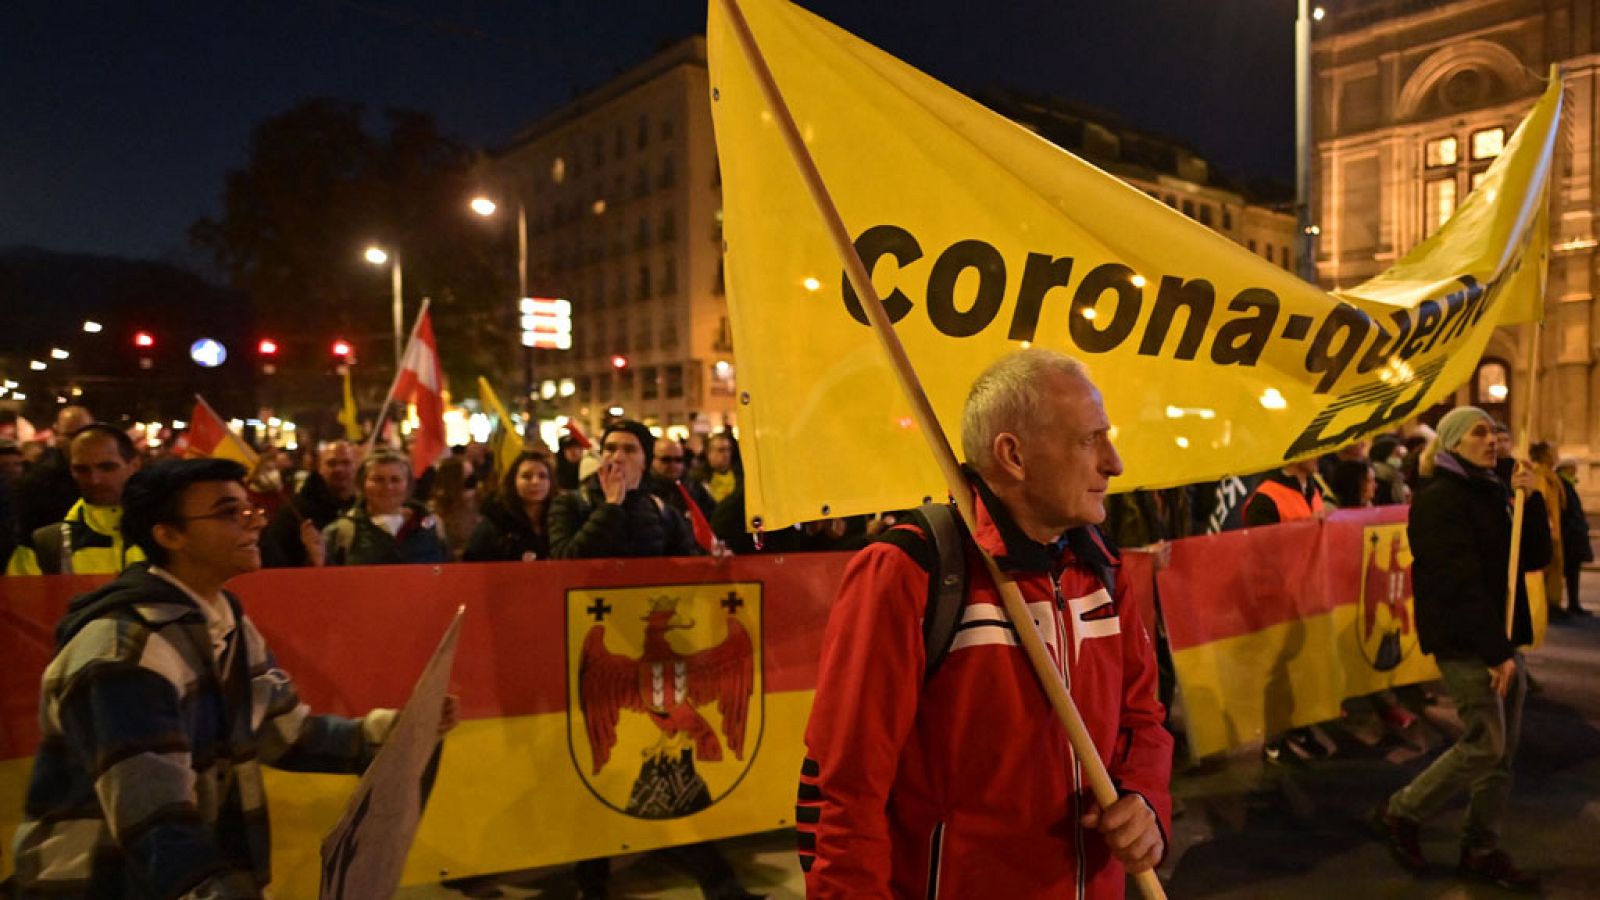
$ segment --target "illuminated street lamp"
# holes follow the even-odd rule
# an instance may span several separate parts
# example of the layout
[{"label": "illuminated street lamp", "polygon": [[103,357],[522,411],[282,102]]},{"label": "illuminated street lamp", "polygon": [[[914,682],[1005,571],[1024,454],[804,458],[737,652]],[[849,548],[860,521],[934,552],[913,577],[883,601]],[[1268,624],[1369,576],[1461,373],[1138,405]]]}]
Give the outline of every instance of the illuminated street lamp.
[{"label": "illuminated street lamp", "polygon": [[82,330],[87,333],[99,333],[103,330],[101,323],[91,320],[86,320],[82,326]]},{"label": "illuminated street lamp", "polygon": [[51,358],[58,360],[64,360],[70,358],[70,353],[64,349],[58,348],[52,348],[51,353]]},{"label": "illuminated street lamp", "polygon": [[[519,302],[528,297],[528,253],[527,224],[525,207],[519,198],[517,208],[518,266],[518,294]],[[524,342],[524,387],[523,396],[531,401],[534,385],[533,358],[533,348]],[[473,212],[482,217],[491,217],[498,211],[498,204],[486,195],[479,195],[472,198],[469,205]]]},{"label": "illuminated street lamp", "polygon": [[[402,291],[402,266],[400,253],[397,248],[392,254],[392,303],[393,337],[396,369],[398,372],[402,364],[402,332],[403,314]],[[365,250],[365,258],[369,263],[380,266],[391,262],[391,254],[374,244]]]}]

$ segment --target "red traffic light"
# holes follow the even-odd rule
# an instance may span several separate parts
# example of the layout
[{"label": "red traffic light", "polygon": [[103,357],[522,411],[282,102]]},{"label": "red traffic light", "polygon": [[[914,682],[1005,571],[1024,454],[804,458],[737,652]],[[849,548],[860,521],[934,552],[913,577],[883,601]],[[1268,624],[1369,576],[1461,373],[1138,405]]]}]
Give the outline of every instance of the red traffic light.
[{"label": "red traffic light", "polygon": [[626,368],[629,364],[627,357],[620,355],[614,355],[611,360],[613,367],[620,370]]},{"label": "red traffic light", "polygon": [[272,339],[262,338],[258,344],[258,354],[265,356],[272,356],[277,354],[278,350],[278,345]]},{"label": "red traffic light", "polygon": [[153,347],[155,341],[153,336],[149,333],[145,331],[139,331],[134,335],[133,342],[136,347],[145,348]]},{"label": "red traffic light", "polygon": [[332,343],[331,350],[334,355],[340,357],[349,357],[352,352],[352,347],[345,339],[337,339]]}]

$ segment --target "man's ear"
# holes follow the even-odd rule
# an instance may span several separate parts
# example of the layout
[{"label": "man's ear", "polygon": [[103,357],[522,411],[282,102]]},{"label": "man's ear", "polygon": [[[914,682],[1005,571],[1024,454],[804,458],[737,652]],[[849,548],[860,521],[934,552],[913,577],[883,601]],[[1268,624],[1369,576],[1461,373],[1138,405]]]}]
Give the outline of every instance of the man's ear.
[{"label": "man's ear", "polygon": [[996,436],[991,448],[994,467],[1012,480],[1023,480],[1025,468],[1020,441],[1016,435],[1008,432],[1003,432]]},{"label": "man's ear", "polygon": [[186,536],[182,528],[170,523],[157,523],[152,530],[152,535],[157,544],[170,553],[183,547],[186,543]]}]

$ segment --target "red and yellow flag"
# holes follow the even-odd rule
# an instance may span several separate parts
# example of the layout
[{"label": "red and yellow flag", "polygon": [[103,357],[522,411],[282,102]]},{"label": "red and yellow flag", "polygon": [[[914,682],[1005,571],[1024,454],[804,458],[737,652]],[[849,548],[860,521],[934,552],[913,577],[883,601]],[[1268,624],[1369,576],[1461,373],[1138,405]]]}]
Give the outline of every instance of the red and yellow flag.
[{"label": "red and yellow flag", "polygon": [[226,422],[217,414],[201,396],[197,394],[195,407],[190,419],[184,455],[189,458],[219,457],[236,460],[253,471],[259,460],[258,454],[227,426]]}]

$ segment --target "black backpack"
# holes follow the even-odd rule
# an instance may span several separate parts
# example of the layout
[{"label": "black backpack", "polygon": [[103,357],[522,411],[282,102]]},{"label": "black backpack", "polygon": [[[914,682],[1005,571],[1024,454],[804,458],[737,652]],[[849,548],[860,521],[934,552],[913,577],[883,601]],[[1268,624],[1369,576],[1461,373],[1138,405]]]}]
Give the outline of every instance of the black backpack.
[{"label": "black backpack", "polygon": [[[879,539],[899,547],[929,573],[928,601],[923,620],[925,656],[925,681],[930,681],[949,652],[960,624],[969,578],[966,527],[953,504],[927,503],[911,512],[906,522],[922,531],[922,538],[904,529],[890,528]],[[1067,545],[1076,557],[1089,565],[1110,594],[1115,596],[1115,570],[1111,564],[1115,552],[1091,533],[1092,525],[1067,532]]]}]

